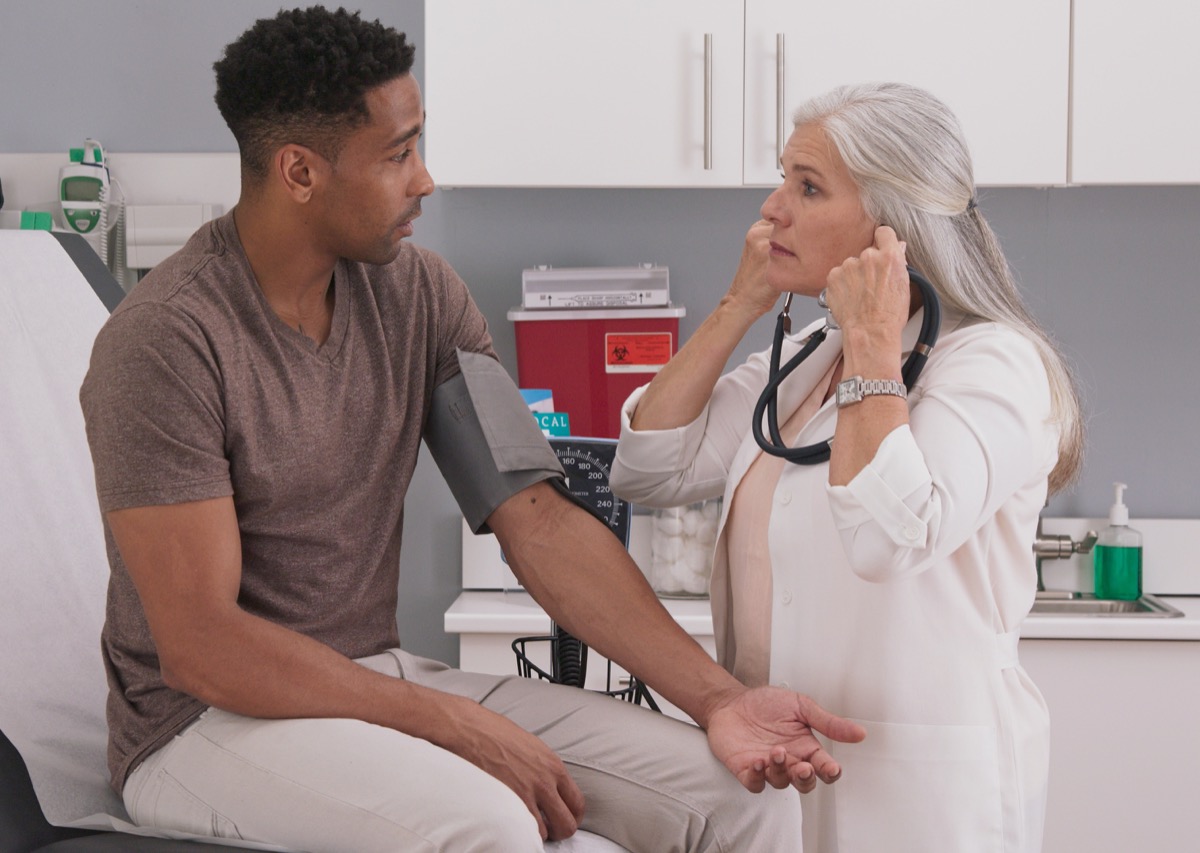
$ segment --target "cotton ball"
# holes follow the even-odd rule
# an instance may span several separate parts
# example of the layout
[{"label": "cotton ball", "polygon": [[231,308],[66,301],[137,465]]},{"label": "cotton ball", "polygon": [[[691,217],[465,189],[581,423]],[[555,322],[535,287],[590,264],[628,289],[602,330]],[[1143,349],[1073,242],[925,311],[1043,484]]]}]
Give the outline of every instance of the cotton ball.
[{"label": "cotton ball", "polygon": [[702,555],[697,544],[694,540],[686,540],[679,556],[680,572],[689,574],[695,572]]},{"label": "cotton ball", "polygon": [[679,552],[683,549],[685,540],[679,535],[657,534],[652,540],[652,556],[665,562],[677,560]]},{"label": "cotton ball", "polygon": [[683,579],[682,587],[684,592],[693,595],[702,595],[708,593],[709,581],[707,573],[692,573]]},{"label": "cotton ball", "polygon": [[660,510],[655,513],[651,545],[652,573],[651,584],[656,591],[667,596],[679,595],[702,596],[707,594],[720,513],[720,501],[709,500],[687,506]]},{"label": "cotton ball", "polygon": [[667,536],[679,536],[683,531],[683,525],[679,514],[675,512],[661,512],[655,516],[655,524],[654,529],[656,533],[660,533]]},{"label": "cotton ball", "polygon": [[664,580],[663,589],[669,592],[677,592],[682,588],[683,578],[687,571],[687,565],[684,558],[684,552],[680,552],[675,559],[668,563],[668,572]]}]

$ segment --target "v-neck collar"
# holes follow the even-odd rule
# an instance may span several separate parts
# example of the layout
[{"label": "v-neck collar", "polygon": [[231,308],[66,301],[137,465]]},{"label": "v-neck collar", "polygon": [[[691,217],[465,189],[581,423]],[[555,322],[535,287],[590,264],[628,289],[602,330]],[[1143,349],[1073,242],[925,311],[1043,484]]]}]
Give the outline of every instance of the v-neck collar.
[{"label": "v-neck collar", "polygon": [[329,335],[322,345],[285,323],[272,308],[256,278],[242,244],[231,212],[224,218],[223,227],[227,244],[236,250],[247,273],[248,284],[261,311],[278,339],[287,341],[308,355],[332,362],[338,357],[344,345],[348,329],[353,288],[348,285],[349,270],[347,261],[340,257],[334,267],[330,285],[334,298],[334,306]]},{"label": "v-neck collar", "polygon": [[339,259],[335,265],[330,284],[334,299],[334,305],[329,334],[324,342],[319,344],[307,335],[295,329],[282,320],[270,305],[256,281],[254,287],[257,297],[277,336],[291,342],[306,353],[331,362],[337,358],[344,344],[350,311],[349,304],[352,289],[346,284],[347,272],[344,259]]}]

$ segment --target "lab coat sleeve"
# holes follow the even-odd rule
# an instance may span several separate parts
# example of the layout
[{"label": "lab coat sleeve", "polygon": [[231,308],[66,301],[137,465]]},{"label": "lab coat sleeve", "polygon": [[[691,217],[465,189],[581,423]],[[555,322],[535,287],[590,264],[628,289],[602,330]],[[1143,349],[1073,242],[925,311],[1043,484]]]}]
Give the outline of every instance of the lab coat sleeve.
[{"label": "lab coat sleeve", "polygon": [[647,386],[635,390],[626,401],[621,411],[621,432],[611,478],[612,488],[620,497],[648,507],[672,507],[720,496],[723,492],[733,459],[749,428],[755,402],[766,381],[768,362],[767,353],[759,353],[719,379],[707,405],[694,421],[678,428],[665,430],[634,430],[630,425],[631,416]]},{"label": "lab coat sleeve", "polygon": [[910,407],[910,424],[899,427],[886,436],[872,461],[847,485],[827,487],[833,516],[852,570],[867,581],[884,582],[904,579],[933,567],[979,530],[1016,491],[1045,480],[1057,460],[1058,426],[1051,421],[1050,390],[1043,363],[1034,344],[1016,331],[991,324],[981,324],[956,334],[954,342],[929,362]]}]

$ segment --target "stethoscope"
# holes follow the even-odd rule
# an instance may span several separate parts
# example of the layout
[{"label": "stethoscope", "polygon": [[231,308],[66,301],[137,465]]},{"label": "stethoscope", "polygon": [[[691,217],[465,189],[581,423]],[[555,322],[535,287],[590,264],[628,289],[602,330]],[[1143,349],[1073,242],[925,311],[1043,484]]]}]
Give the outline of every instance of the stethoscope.
[{"label": "stethoscope", "polygon": [[[791,331],[790,310],[793,293],[787,294],[776,324],[770,363],[769,380],[754,409],[752,427],[755,440],[764,452],[801,465],[821,464],[830,458],[832,438],[812,445],[791,448],[786,445],[780,434],[777,409],[778,391],[781,384],[826,338],[828,332],[838,327],[825,301],[825,291],[822,291],[817,303],[827,310],[826,324],[809,337],[802,348],[781,369],[780,362],[784,336]],[[911,391],[936,342],[940,327],[940,304],[934,288],[926,278],[912,267],[908,267],[910,281],[919,287],[923,302],[923,319],[918,339],[902,369],[902,378],[907,389]],[[764,413],[770,435],[770,442],[763,433]]]}]

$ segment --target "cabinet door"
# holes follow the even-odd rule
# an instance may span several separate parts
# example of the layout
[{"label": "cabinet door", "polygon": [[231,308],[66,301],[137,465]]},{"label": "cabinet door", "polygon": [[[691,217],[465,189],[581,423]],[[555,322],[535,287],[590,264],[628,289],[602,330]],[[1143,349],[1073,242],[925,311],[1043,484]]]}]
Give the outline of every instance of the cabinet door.
[{"label": "cabinet door", "polygon": [[1195,805],[1200,786],[1200,742],[1195,737],[1196,708],[1200,706],[1200,643],[1189,641],[1109,640],[1022,640],[1019,645],[1021,664],[1047,701],[1051,720],[1049,788],[1042,853],[1142,853],[1176,853],[1200,849],[1200,812]]},{"label": "cabinet door", "polygon": [[1077,183],[1104,184],[1152,183],[1200,183],[1200,158],[1195,141],[1200,133],[1200,56],[1194,37],[1200,26],[1200,6],[1168,0],[1075,0],[1072,157],[1071,180]]},{"label": "cabinet door", "polygon": [[[791,113],[803,100],[843,84],[884,80],[910,83],[929,90],[952,107],[962,124],[974,159],[977,183],[988,185],[1046,185],[1066,182],[1070,27],[1070,0],[1009,0],[1005,2],[967,3],[956,0],[927,0],[917,3],[846,0],[822,3],[811,0],[746,0],[745,183],[774,185],[779,179],[777,141],[777,66],[784,66],[784,135],[791,134]],[[777,48],[780,34],[784,37],[782,55]]]},{"label": "cabinet door", "polygon": [[[426,4],[425,99],[427,109],[426,158],[434,180],[446,186],[728,186],[741,184],[742,66],[742,0],[675,0],[660,2],[617,0],[564,3],[559,0],[438,0]],[[706,97],[706,64],[711,71],[711,88]]]}]

